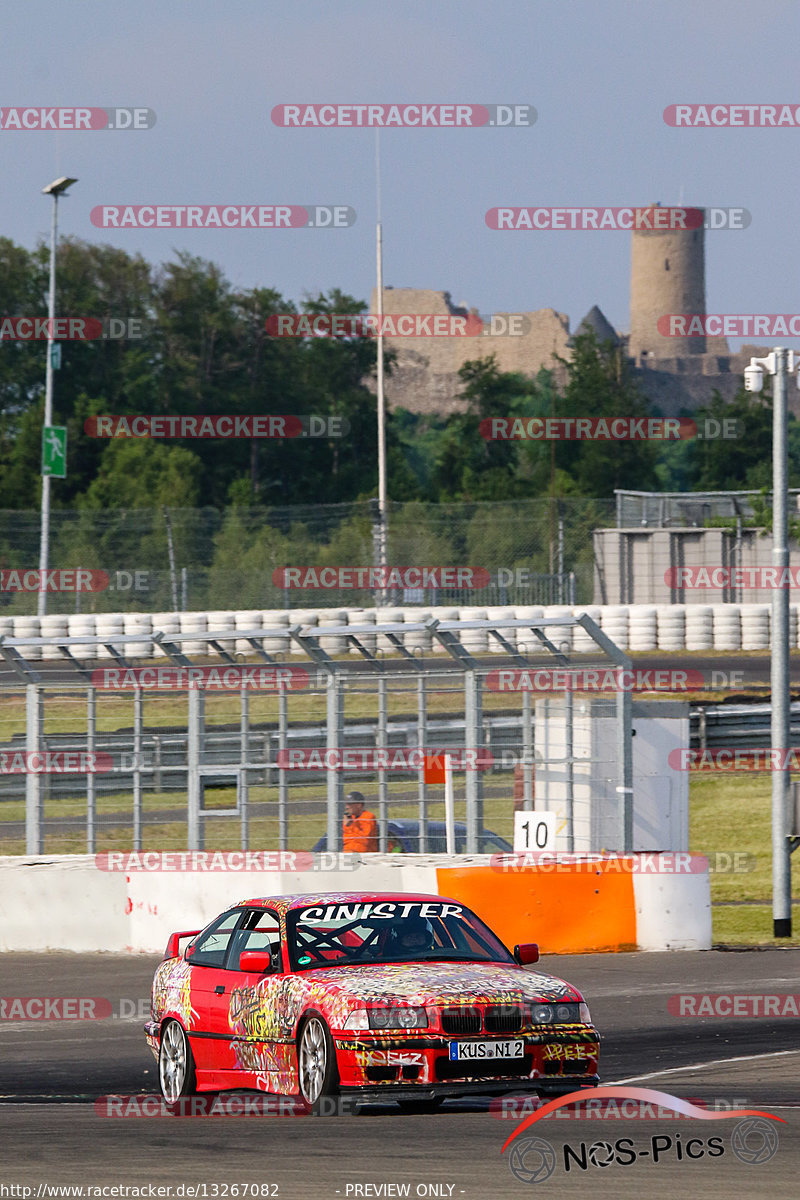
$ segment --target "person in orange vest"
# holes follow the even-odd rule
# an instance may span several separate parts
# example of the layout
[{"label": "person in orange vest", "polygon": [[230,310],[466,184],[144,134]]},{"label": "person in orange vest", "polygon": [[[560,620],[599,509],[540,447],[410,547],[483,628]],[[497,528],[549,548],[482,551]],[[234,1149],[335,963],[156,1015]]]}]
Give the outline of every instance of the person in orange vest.
[{"label": "person in orange vest", "polygon": [[378,828],[376,819],[373,813],[365,809],[364,797],[360,792],[354,791],[347,795],[343,823],[343,851],[353,853],[378,852]]}]

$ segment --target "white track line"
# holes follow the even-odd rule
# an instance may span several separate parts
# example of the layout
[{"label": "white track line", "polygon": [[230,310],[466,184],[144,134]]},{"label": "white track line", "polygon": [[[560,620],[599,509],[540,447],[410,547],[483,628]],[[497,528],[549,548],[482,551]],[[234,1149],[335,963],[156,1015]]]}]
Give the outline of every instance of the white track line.
[{"label": "white track line", "polygon": [[707,1061],[678,1068],[665,1069],[603,1084],[603,1086],[618,1086],[634,1083],[638,1081],[656,1078],[662,1075],[670,1075],[714,1066],[796,1054],[800,1053],[800,1049],[795,1049],[776,1052],[772,1052],[727,1058]]}]

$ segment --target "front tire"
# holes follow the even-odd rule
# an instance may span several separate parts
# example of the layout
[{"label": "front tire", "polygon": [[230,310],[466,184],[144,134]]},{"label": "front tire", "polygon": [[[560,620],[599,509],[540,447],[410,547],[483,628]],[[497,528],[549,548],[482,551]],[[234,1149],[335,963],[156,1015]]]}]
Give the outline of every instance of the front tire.
[{"label": "front tire", "polygon": [[162,1033],[159,1051],[158,1065],[159,1081],[162,1096],[168,1108],[172,1110],[180,1109],[181,1101],[187,1097],[195,1095],[197,1086],[195,1064],[187,1036],[181,1024],[175,1020],[169,1020],[165,1025]]},{"label": "front tire", "polygon": [[313,1014],[306,1020],[298,1037],[298,1080],[302,1099],[312,1112],[319,1112],[323,1100],[336,1094],[338,1086],[338,1071],[334,1044],[329,1029],[321,1017]]}]

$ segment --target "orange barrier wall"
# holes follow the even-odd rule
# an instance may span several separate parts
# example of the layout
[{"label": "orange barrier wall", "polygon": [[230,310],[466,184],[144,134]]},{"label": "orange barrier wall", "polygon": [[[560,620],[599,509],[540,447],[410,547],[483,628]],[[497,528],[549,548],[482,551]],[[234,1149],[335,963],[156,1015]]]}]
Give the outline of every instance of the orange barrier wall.
[{"label": "orange barrier wall", "polygon": [[636,950],[637,944],[633,875],[603,862],[593,862],[589,871],[586,864],[561,864],[543,869],[531,866],[505,871],[489,867],[437,868],[438,892],[461,901],[481,916],[509,947],[521,942],[537,942],[543,954]]}]

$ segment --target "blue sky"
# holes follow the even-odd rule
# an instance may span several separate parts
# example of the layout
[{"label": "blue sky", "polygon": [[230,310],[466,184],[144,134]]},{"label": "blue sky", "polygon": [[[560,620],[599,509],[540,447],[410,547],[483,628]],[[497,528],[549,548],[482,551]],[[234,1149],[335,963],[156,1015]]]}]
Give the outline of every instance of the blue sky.
[{"label": "blue sky", "polygon": [[[62,173],[80,180],[59,210],[62,232],[140,252],[152,262],[167,261],[181,248],[219,263],[236,286],[273,286],[293,301],[336,286],[366,301],[373,283],[376,206],[375,133],[365,129],[279,129],[270,122],[272,105],[288,102],[525,102],[535,105],[539,120],[529,129],[385,130],[380,137],[386,284],[443,290],[483,312],[551,307],[568,314],[573,325],[597,302],[617,328],[628,328],[630,236],[623,232],[493,232],[485,227],[484,212],[495,205],[621,205],[659,202],[745,207],[753,217],[748,229],[706,235],[707,305],[709,312],[800,313],[795,256],[798,240],[797,161],[800,129],[672,129],[661,112],[670,103],[800,103],[797,60],[800,20],[795,0],[529,0],[405,2],[229,0],[77,1],[65,5],[31,0],[3,7],[1,105],[143,105],[157,111],[156,128],[139,132],[0,132],[0,233],[29,248],[49,232],[50,202],[39,190]],[[347,230],[100,230],[91,225],[88,214],[97,203],[340,203],[354,206],[359,219]]]}]

